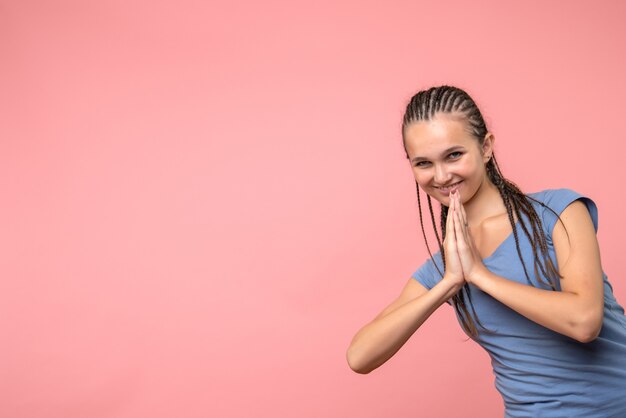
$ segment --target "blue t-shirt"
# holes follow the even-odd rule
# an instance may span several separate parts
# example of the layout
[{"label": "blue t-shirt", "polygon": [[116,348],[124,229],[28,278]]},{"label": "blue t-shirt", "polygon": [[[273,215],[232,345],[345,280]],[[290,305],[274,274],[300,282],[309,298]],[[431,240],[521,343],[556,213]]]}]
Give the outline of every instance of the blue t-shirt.
[{"label": "blue t-shirt", "polygon": [[[476,341],[490,354],[496,385],[504,400],[506,417],[580,417],[591,418],[626,417],[626,318],[623,308],[616,300],[606,275],[603,271],[604,291],[604,312],[603,325],[599,336],[590,343],[582,343],[544,327],[524,317],[474,286],[469,285],[472,303],[479,320],[490,333],[477,326],[479,335]],[[492,254],[483,260],[486,267],[496,275],[528,285],[512,232]],[[542,202],[560,215],[569,204],[580,198],[586,205],[597,233],[598,225],[598,210],[592,200],[570,189],[553,189],[527,195]],[[547,289],[551,287],[537,281],[531,245],[518,221],[516,225],[520,248],[532,286]],[[555,266],[558,266],[551,235],[557,219],[550,210],[531,200],[542,222],[550,256]],[[432,260],[428,259],[412,276],[429,290],[442,279]],[[433,257],[442,273],[441,253],[437,252]],[[528,218],[523,214],[521,219],[532,234]],[[560,282],[557,287],[560,292]]]}]

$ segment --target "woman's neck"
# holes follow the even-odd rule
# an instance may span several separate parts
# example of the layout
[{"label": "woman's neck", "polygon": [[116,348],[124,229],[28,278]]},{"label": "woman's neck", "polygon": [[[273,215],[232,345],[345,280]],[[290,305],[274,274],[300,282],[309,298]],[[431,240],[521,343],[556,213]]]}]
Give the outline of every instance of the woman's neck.
[{"label": "woman's neck", "polygon": [[485,176],[484,180],[472,198],[464,204],[468,223],[471,226],[479,225],[485,220],[492,217],[499,216],[506,213],[507,211],[499,191],[495,185]]}]

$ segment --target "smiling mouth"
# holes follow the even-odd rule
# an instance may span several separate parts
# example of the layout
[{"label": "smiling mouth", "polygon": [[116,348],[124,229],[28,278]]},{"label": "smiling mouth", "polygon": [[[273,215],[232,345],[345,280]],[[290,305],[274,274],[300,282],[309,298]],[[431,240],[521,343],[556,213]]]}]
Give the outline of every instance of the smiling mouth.
[{"label": "smiling mouth", "polygon": [[461,181],[458,182],[453,184],[446,187],[434,187],[443,193],[447,194],[463,182]]}]

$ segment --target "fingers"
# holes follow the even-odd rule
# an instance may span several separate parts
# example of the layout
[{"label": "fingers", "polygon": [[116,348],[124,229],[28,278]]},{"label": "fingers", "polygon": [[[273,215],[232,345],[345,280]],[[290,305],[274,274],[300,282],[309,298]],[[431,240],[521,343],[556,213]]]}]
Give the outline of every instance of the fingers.
[{"label": "fingers", "polygon": [[448,246],[447,250],[450,256],[455,259],[458,258],[458,234],[456,226],[457,223],[456,218],[458,216],[458,212],[455,200],[451,194],[450,196],[450,203],[447,218],[448,231],[447,232]]},{"label": "fingers", "polygon": [[457,247],[461,250],[463,249],[467,242],[464,229],[465,228],[461,219],[460,212],[459,210],[456,210],[457,203],[455,196],[454,201],[455,201],[454,224],[455,235],[457,243]]},{"label": "fingers", "polygon": [[461,225],[461,229],[463,232],[463,237],[468,247],[473,250],[473,242],[468,225],[466,214],[464,207],[460,201],[460,195],[457,190],[456,195],[456,207],[458,208],[456,212],[459,215],[458,218]]},{"label": "fingers", "polygon": [[454,210],[449,216],[453,218],[453,226],[457,248],[462,251],[469,246],[469,238],[467,228],[463,219],[462,214],[462,205],[459,200],[459,196],[457,191],[450,195],[451,206]]},{"label": "fingers", "polygon": [[460,192],[456,192],[459,199],[459,211],[461,215],[461,220],[463,221],[463,225],[467,226],[467,216],[465,213],[465,208],[461,202],[461,195],[458,193]]},{"label": "fingers", "polygon": [[455,204],[458,209],[456,212],[458,214],[458,218],[461,228],[463,237],[468,246],[470,241],[469,237],[469,233],[468,224],[465,215],[464,208],[460,200],[460,196],[457,190],[456,195],[456,200]]},{"label": "fingers", "polygon": [[454,226],[454,213],[455,213],[454,209],[453,200],[454,200],[451,195],[450,195],[447,218],[446,221],[446,241],[450,242],[454,240],[455,239]]},{"label": "fingers", "polygon": [[467,222],[466,215],[464,208],[464,207],[461,203],[460,198],[460,194],[457,190],[456,193],[458,199],[460,216],[462,221],[463,221],[463,225],[467,226]]}]

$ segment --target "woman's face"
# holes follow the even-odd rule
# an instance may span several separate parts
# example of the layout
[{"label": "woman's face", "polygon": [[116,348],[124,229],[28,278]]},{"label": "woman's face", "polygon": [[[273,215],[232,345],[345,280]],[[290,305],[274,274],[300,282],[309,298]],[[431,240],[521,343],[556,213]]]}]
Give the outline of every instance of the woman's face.
[{"label": "woman's face", "polygon": [[415,179],[422,190],[445,206],[449,206],[449,193],[458,188],[463,204],[471,199],[486,178],[486,170],[485,165],[491,156],[492,148],[492,135],[488,134],[482,149],[479,143],[470,133],[465,130],[465,122],[451,117],[449,114],[438,113],[429,121],[421,121],[410,124],[405,128],[405,142]]}]

